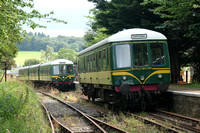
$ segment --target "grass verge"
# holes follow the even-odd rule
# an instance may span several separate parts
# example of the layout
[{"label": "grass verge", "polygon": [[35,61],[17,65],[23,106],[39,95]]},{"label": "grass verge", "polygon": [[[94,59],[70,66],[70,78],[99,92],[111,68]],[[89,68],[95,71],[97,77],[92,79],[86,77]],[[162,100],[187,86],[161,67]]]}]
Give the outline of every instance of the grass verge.
[{"label": "grass verge", "polygon": [[0,83],[0,129],[1,127],[0,133],[11,132],[15,133],[24,132],[34,133],[37,132],[50,132],[51,130],[45,117],[43,114],[43,112],[42,108],[39,103],[36,94],[30,86],[29,87],[21,83],[17,82],[4,82]]}]

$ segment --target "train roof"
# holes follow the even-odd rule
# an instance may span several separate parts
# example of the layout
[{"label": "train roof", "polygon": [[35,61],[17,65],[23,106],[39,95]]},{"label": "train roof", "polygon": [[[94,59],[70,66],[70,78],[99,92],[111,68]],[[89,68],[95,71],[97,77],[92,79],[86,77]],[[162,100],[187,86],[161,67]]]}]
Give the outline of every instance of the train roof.
[{"label": "train roof", "polygon": [[30,68],[34,68],[39,66],[41,64],[36,64],[38,65],[32,65],[28,67]]},{"label": "train roof", "polygon": [[73,62],[69,60],[63,59],[58,59],[48,62],[46,62],[40,65],[41,66],[55,65],[62,64],[73,64]]},{"label": "train roof", "polygon": [[31,66],[27,66],[19,68],[19,70],[27,69]]},{"label": "train roof", "polygon": [[114,34],[111,36],[91,46],[85,49],[80,52],[79,51],[79,55],[83,54],[89,51],[106,44],[110,42],[115,42],[126,41],[143,40],[167,40],[167,38],[161,33],[154,31],[145,29],[137,28],[132,28],[134,29],[129,29],[121,31],[117,32],[119,33]]}]

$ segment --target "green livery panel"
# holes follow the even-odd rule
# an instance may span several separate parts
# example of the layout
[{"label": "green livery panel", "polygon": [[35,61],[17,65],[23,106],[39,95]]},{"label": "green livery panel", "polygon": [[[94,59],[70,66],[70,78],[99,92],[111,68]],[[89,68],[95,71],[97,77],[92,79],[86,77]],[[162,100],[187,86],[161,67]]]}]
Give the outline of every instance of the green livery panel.
[{"label": "green livery panel", "polygon": [[97,48],[79,56],[78,64],[79,72],[79,82],[82,84],[110,85],[115,86],[119,86],[123,84],[134,85],[154,84],[158,84],[161,82],[165,82],[170,83],[170,66],[169,59],[167,41],[156,41],[141,41],[125,42],[109,43],[101,47]]}]

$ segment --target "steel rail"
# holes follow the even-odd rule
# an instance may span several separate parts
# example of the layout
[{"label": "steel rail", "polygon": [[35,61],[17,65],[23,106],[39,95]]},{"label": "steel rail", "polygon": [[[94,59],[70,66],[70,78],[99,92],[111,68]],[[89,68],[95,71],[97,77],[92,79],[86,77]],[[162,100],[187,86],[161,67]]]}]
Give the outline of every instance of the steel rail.
[{"label": "steel rail", "polygon": [[[124,114],[131,115],[137,119],[144,122],[148,124],[152,124],[157,126],[158,128],[162,128],[166,129],[167,132],[179,133],[180,131],[181,130],[176,130],[177,128],[180,129],[178,127],[174,126],[172,127],[174,128],[168,127],[165,125],[160,123],[164,123],[161,121],[158,122],[157,118],[155,122],[155,119],[154,121],[138,115],[131,113],[123,111]],[[81,97],[82,99],[87,100],[86,98]],[[98,105],[103,105],[101,104],[97,103],[99,104],[95,103]],[[120,111],[119,110],[115,108],[116,111]]]},{"label": "steel rail", "polygon": [[119,133],[117,132],[122,133],[128,133],[128,132],[123,130],[111,125],[104,122],[91,116],[86,114],[87,116],[93,120],[102,127],[104,127],[104,131],[105,130],[108,132],[112,132]]},{"label": "steel rail", "polygon": [[170,122],[174,125],[178,125],[179,128],[184,130],[188,132],[192,132],[190,131],[197,133],[195,132],[200,132],[200,129],[198,128],[196,128],[199,123],[200,125],[200,120],[198,119],[192,118],[185,116],[174,113],[169,112],[160,110],[155,110],[159,113],[161,113],[172,116],[173,117],[189,121],[193,122],[191,127],[190,125],[175,121],[174,121],[169,118],[163,117],[165,118],[158,116],[155,115],[157,114],[153,114],[151,113],[149,114],[154,116],[152,117],[156,117],[163,120],[163,121],[167,121],[166,120]]},{"label": "steel rail", "polygon": [[155,119],[162,120],[160,121],[164,122],[168,121],[166,122],[173,124],[171,126],[177,129],[178,130],[188,132],[196,132],[194,133],[200,132],[199,129],[195,129],[191,127],[184,124],[182,124],[176,121],[174,121],[168,118],[164,118],[159,116],[154,115],[156,114],[149,113],[149,115],[150,115]]},{"label": "steel rail", "polygon": [[193,118],[181,115],[174,113],[161,110],[156,110],[156,111],[167,114],[179,117],[180,118],[194,122],[198,124],[200,124],[200,119]]},{"label": "steel rail", "polygon": [[167,126],[163,124],[162,123],[161,125],[162,121],[158,121],[152,120],[146,118],[132,113],[126,112],[125,111],[126,114],[131,115],[137,119],[138,120],[142,121],[147,124],[152,124],[158,127],[159,128],[163,128],[168,132],[178,133],[181,131],[174,129],[176,128],[172,128]]},{"label": "steel rail", "polygon": [[55,131],[51,118],[49,113],[47,109],[44,105],[44,103],[43,105],[40,101],[40,103],[45,111],[49,121],[49,123],[51,127],[52,133],[55,133]]},{"label": "steel rail", "polygon": [[61,123],[50,113],[50,115],[53,119],[54,121],[60,125],[62,131],[65,132],[74,133],[74,132],[65,126]]},{"label": "steel rail", "polygon": [[106,131],[96,123],[84,113],[79,110],[66,102],[62,100],[57,97],[54,96],[47,93],[36,91],[39,93],[41,93],[54,99],[66,105],[76,111],[81,115],[85,117],[83,118],[86,118],[94,127],[95,125],[96,130],[97,128],[96,132],[99,132],[106,133]]}]

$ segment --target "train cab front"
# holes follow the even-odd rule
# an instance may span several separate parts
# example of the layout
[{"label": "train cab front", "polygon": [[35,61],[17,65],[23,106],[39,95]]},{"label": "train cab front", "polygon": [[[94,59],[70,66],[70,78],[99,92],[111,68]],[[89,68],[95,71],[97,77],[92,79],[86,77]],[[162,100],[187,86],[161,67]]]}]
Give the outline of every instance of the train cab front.
[{"label": "train cab front", "polygon": [[73,65],[61,64],[63,65],[57,65],[53,66],[53,70],[52,81],[53,85],[60,90],[65,91],[67,91],[73,88],[74,86],[74,74]]},{"label": "train cab front", "polygon": [[125,103],[133,106],[140,105],[144,109],[147,104],[152,103],[158,98],[160,93],[167,91],[170,81],[170,68],[168,50],[166,41],[147,41],[145,42],[140,42],[126,43],[114,45],[112,50],[114,54],[113,67],[112,76],[114,88],[116,92],[121,94]]}]

